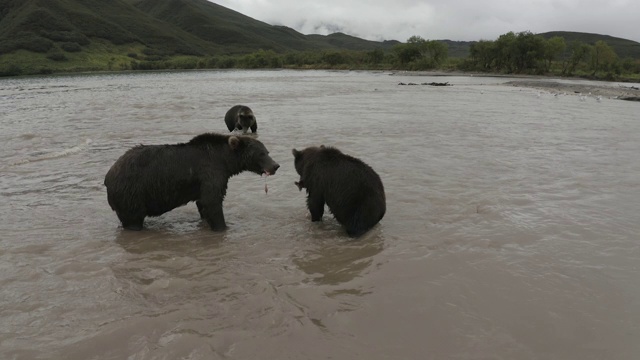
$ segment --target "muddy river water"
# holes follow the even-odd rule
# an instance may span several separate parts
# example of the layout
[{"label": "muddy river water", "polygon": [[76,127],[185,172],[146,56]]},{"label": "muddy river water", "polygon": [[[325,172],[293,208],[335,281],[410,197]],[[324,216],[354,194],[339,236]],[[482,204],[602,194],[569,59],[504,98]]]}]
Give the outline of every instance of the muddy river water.
[{"label": "muddy river water", "polygon": [[[294,71],[192,71],[0,79],[0,359],[638,359],[640,353],[640,104],[506,86],[507,78],[461,76],[441,77],[365,72]],[[124,231],[107,203],[104,177],[111,164],[133,145],[186,142],[195,135],[210,131],[227,133],[223,118],[226,110],[237,103],[251,106],[259,122],[258,136],[281,166],[277,174],[266,179],[247,173],[231,178],[224,208],[229,230],[215,234],[201,221],[193,203],[156,218],[147,218],[143,232]],[[309,222],[303,192],[298,192],[291,149],[322,144],[334,146],[370,164],[382,178],[387,195],[387,213],[381,223],[359,240],[350,240],[327,211],[321,224]],[[449,81],[453,86],[399,85]]]}]

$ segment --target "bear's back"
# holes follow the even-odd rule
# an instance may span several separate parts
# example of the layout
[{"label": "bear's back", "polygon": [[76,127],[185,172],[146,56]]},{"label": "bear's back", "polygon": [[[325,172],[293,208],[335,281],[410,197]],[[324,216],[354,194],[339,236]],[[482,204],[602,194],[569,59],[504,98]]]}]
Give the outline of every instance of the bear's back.
[{"label": "bear's back", "polygon": [[370,196],[372,194],[381,194],[384,198],[384,188],[381,180],[378,174],[367,164],[359,159],[343,153],[339,150],[331,147],[323,147],[315,154],[315,158],[307,164],[308,168],[305,172],[306,175],[304,181],[307,185],[324,192],[328,202],[335,198],[336,200],[340,198],[350,198],[354,201],[359,201],[364,197]]}]

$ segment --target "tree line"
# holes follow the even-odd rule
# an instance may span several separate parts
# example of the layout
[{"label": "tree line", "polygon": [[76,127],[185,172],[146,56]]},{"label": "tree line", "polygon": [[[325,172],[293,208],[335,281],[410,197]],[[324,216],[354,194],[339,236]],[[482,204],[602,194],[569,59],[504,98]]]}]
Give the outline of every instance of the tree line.
[{"label": "tree line", "polygon": [[582,75],[588,75],[594,77],[615,78],[625,73],[640,73],[640,61],[636,59],[619,59],[615,51],[605,41],[599,40],[592,45],[577,41],[573,41],[567,44],[564,38],[557,36],[548,39],[530,32],[510,32],[502,35],[495,41],[479,41],[470,46],[470,56],[461,65],[461,69],[514,74],[547,74],[552,73],[567,76],[574,76],[578,71]]},{"label": "tree line", "polygon": [[426,40],[418,36],[411,36],[406,43],[396,45],[389,51],[378,49],[367,51],[341,50],[306,51],[281,54],[271,50],[262,50],[249,54],[233,56],[229,55],[209,56],[198,58],[182,58],[178,60],[168,57],[164,63],[162,57],[156,56],[152,58],[130,54],[129,56],[136,59],[129,64],[122,64],[125,68],[129,67],[134,70],[146,70],[168,68],[220,68],[224,69],[235,68],[253,69],[264,68],[336,69],[392,69],[415,70],[430,70],[440,68],[446,65],[449,60],[448,55],[448,48],[446,44],[435,40]]},{"label": "tree line", "polygon": [[[412,71],[427,70],[463,71],[511,74],[528,74],[588,77],[607,80],[628,79],[636,80],[640,78],[640,59],[626,58],[621,60],[612,47],[603,40],[590,44],[579,41],[573,41],[567,44],[564,38],[556,36],[548,39],[527,31],[517,33],[509,32],[500,36],[495,40],[482,40],[471,44],[467,58],[449,57],[449,48],[445,42],[425,39],[419,36],[412,36],[404,43],[395,44],[390,50],[377,49],[368,51],[336,50],[309,51],[280,53],[270,50],[260,50],[253,53],[240,55],[193,56],[164,53],[147,48],[138,53],[112,54],[101,68],[73,68],[70,63],[78,49],[63,47],[61,51],[46,56],[58,66],[25,71],[20,64],[15,64],[4,70],[0,68],[0,76],[56,72],[55,70],[71,71],[195,69],[221,69],[240,68],[244,69],[275,68],[376,70],[408,70]],[[76,61],[75,66],[82,66],[82,62]],[[70,65],[65,67],[65,61]]]},{"label": "tree line", "polygon": [[184,59],[180,61],[172,60],[162,63],[136,60],[131,65],[131,69],[178,68],[299,68],[330,69],[378,69],[418,71],[423,70],[451,70],[509,74],[576,76],[612,80],[626,76],[632,78],[640,78],[640,59],[627,58],[620,59],[613,48],[602,40],[589,44],[579,41],[573,41],[567,44],[564,38],[557,36],[547,39],[542,36],[527,31],[517,33],[509,32],[500,36],[495,40],[482,40],[474,43],[470,46],[468,58],[449,58],[447,44],[441,41],[425,39],[419,36],[412,36],[404,43],[398,44],[388,51],[380,49],[368,51],[333,50],[296,52],[283,54],[261,50],[247,55],[225,56],[213,56],[202,58]]}]

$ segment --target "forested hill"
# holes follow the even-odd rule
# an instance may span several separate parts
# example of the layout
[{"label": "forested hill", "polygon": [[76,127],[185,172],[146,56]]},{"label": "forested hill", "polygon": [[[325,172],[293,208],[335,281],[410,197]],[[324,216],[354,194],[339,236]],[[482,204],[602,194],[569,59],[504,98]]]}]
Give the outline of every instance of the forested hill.
[{"label": "forested hill", "polygon": [[[571,74],[611,79],[626,74],[640,74],[640,43],[604,35],[570,32],[551,32],[534,35],[529,32],[503,34],[494,42],[500,46],[508,45],[511,38],[529,41],[539,49],[518,47],[508,51],[526,51],[521,58],[527,58],[527,66],[519,65],[505,68],[502,60],[497,58],[505,51],[493,51],[494,40],[464,41],[429,39],[428,34],[416,34],[408,39],[376,42],[340,33],[328,35],[305,35],[285,26],[270,25],[206,0],[0,0],[0,77],[64,72],[130,70],[259,68],[399,69],[404,70],[430,70],[438,68],[448,70],[541,73],[560,72],[566,76],[567,60],[571,58]],[[543,49],[545,41],[558,36],[565,39],[553,39],[558,53],[554,55]],[[471,48],[477,54],[470,58]]]},{"label": "forested hill", "polygon": [[611,36],[591,33],[560,31],[554,31],[552,32],[547,32],[539,34],[540,35],[547,39],[557,36],[564,38],[567,44],[576,41],[591,45],[595,44],[598,41],[604,41],[613,49],[619,58],[629,58],[640,59],[640,43],[635,41],[620,38]]},{"label": "forested hill", "polygon": [[[150,53],[169,55],[233,55],[250,53],[259,50],[272,50],[280,53],[292,51],[319,50],[390,50],[399,41],[370,41],[340,33],[328,35],[305,35],[287,27],[267,24],[206,0],[1,0],[0,5],[0,54],[13,52],[20,49],[42,53],[63,45],[70,49],[87,50],[95,42],[110,45],[139,44]],[[538,34],[546,38],[561,36],[566,42],[579,41],[590,44],[602,39],[612,47],[620,58],[640,58],[640,43],[633,41],[604,35],[573,32],[556,31]],[[449,56],[461,58],[468,56],[471,42],[443,40],[449,47]]]},{"label": "forested hill", "polygon": [[[625,58],[640,59],[640,43],[635,41],[620,38],[611,36],[592,33],[561,31],[554,31],[536,34],[548,39],[558,36],[564,38],[566,44],[568,45],[575,41],[590,45],[594,45],[597,41],[604,41],[613,49],[619,58],[623,59]],[[469,55],[471,45],[476,41],[461,41],[441,40],[448,45],[450,57],[465,58]],[[485,40],[496,40],[494,39],[482,39]]]},{"label": "forested hill", "polygon": [[365,40],[339,33],[326,36],[307,36],[287,27],[270,25],[205,0],[2,0],[0,7],[0,53],[7,53],[21,49],[38,52],[45,52],[55,45],[74,43],[86,48],[97,40],[117,45],[139,43],[159,53],[194,55],[235,54],[247,53],[261,49],[279,52],[302,50],[340,49],[357,50],[389,49],[398,41],[378,42]]}]

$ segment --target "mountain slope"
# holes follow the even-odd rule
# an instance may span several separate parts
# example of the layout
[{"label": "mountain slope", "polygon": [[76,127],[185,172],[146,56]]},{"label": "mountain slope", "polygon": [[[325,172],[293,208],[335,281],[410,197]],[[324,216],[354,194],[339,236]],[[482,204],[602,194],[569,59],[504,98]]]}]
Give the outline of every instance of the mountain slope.
[{"label": "mountain slope", "polygon": [[631,58],[640,59],[640,43],[634,41],[611,36],[591,33],[560,31],[554,31],[538,34],[548,39],[555,36],[558,36],[564,38],[567,45],[574,41],[578,41],[592,45],[601,40],[605,42],[614,49],[619,58],[623,59],[628,57]]},{"label": "mountain slope", "polygon": [[99,0],[7,0],[3,7],[0,23],[0,50],[11,51],[21,48],[34,51],[40,50],[36,45],[51,42],[63,42],[81,39],[84,44],[96,39],[101,39],[115,44],[138,43],[146,45],[161,43],[163,47],[173,52],[192,54],[206,52],[206,44],[177,27],[169,26],[140,11],[124,0],[111,0],[107,2]]},{"label": "mountain slope", "polygon": [[[548,39],[557,36],[564,38],[567,45],[574,41],[579,41],[591,45],[595,44],[599,40],[605,41],[609,46],[613,48],[620,59],[629,58],[640,59],[640,43],[634,41],[601,34],[562,31],[554,31],[536,34]],[[465,58],[469,55],[470,47],[476,41],[461,41],[439,40],[448,45],[449,53],[449,57]]]},{"label": "mountain slope", "polygon": [[98,39],[107,41],[115,45],[139,43],[155,51],[152,52],[201,55],[249,53],[260,49],[281,52],[296,50],[345,49],[371,50],[377,48],[389,48],[391,44],[369,41],[353,37],[348,41],[336,42],[335,37],[317,36],[307,36],[287,27],[270,25],[205,0],[3,0],[0,10],[0,52],[10,52],[19,49],[46,53],[56,43],[72,41],[83,45]]},{"label": "mountain slope", "polygon": [[127,0],[138,9],[160,21],[181,29],[203,41],[225,47],[232,53],[245,52],[261,48],[267,50],[283,51],[290,49],[304,49],[310,46],[302,34],[288,33],[270,25],[256,20],[205,0],[170,0],[166,1],[148,0]]},{"label": "mountain slope", "polygon": [[[390,50],[398,41],[369,41],[339,32],[328,35],[304,35],[288,27],[270,25],[206,0],[0,0],[0,76],[71,71],[127,70],[146,69],[218,67],[249,66],[282,66],[283,60],[269,51],[282,54],[287,53],[287,61],[298,66],[312,66],[327,59],[325,51],[353,51]],[[576,40],[593,45],[598,40],[605,40],[621,58],[640,59],[640,43],[604,35],[569,32],[549,32],[540,34],[545,37],[563,36],[567,43]],[[448,45],[449,58],[467,58],[472,42],[438,40]],[[393,56],[386,57],[377,53],[363,55],[358,66],[367,66],[372,61],[387,61],[386,66],[393,62]],[[290,54],[295,51],[305,52],[301,54]]]}]

